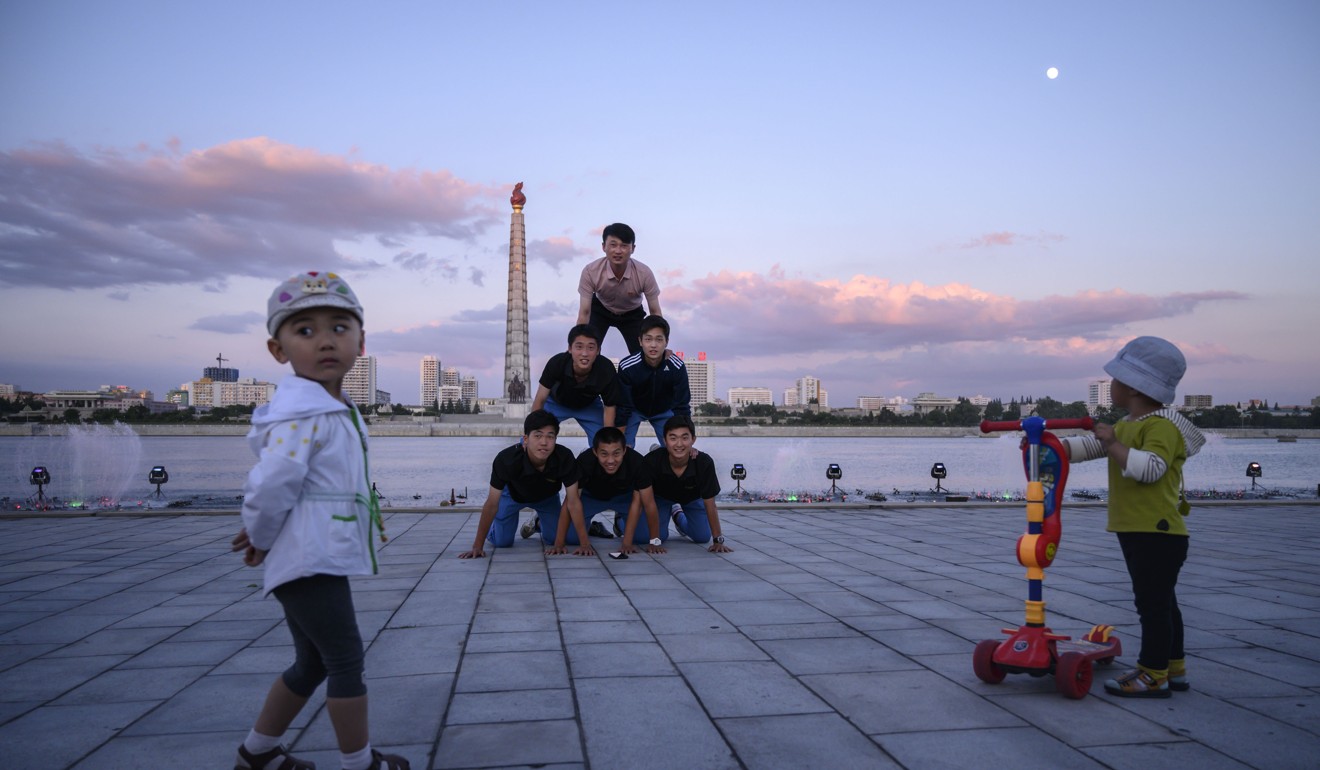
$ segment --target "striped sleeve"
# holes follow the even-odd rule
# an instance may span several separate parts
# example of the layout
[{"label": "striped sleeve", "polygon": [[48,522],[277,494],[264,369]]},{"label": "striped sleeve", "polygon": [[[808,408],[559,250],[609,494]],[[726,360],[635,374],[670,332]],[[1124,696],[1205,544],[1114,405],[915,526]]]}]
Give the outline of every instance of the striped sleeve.
[{"label": "striped sleeve", "polygon": [[1166,461],[1156,453],[1138,449],[1129,449],[1128,459],[1125,467],[1122,472],[1124,477],[1130,478],[1145,484],[1153,483],[1163,477],[1168,468]]}]

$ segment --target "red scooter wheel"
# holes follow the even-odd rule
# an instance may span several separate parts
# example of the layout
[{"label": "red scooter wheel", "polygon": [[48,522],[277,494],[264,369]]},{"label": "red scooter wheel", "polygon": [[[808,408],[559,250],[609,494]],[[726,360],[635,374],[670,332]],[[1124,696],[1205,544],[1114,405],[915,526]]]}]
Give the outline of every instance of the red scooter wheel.
[{"label": "red scooter wheel", "polygon": [[1055,673],[1056,687],[1061,694],[1071,699],[1081,699],[1089,693],[1093,677],[1093,669],[1091,661],[1081,653],[1070,650],[1059,657]]},{"label": "red scooter wheel", "polygon": [[983,640],[976,645],[973,657],[973,668],[977,677],[988,684],[998,684],[1004,680],[1006,673],[1001,667],[994,662],[993,657],[1001,642],[1000,640]]}]

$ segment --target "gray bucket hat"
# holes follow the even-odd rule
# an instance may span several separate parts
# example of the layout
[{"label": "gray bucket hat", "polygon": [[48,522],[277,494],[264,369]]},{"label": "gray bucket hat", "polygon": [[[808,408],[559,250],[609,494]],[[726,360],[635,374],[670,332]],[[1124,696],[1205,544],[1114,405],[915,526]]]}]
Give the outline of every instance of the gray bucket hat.
[{"label": "gray bucket hat", "polygon": [[1186,370],[1186,360],[1178,348],[1166,340],[1151,336],[1142,336],[1129,341],[1110,362],[1104,365],[1104,371],[1120,382],[1162,404],[1173,403],[1176,388]]},{"label": "gray bucket hat", "polygon": [[267,327],[271,338],[275,337],[280,325],[297,310],[315,307],[335,307],[349,310],[363,323],[364,311],[354,292],[342,278],[333,272],[311,271],[293,276],[279,285],[272,293],[268,301],[268,316]]}]

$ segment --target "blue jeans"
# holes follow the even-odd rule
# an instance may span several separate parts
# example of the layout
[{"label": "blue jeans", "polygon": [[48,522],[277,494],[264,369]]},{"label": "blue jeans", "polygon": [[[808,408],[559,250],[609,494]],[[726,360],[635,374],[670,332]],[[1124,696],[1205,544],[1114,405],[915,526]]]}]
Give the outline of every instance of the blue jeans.
[{"label": "blue jeans", "polygon": [[[682,512],[677,515],[677,524],[694,543],[703,544],[709,542],[712,535],[708,516],[703,499],[696,499],[682,506]],[[659,515],[661,532],[660,537],[662,541],[668,541],[669,529],[670,510],[675,503],[656,494],[655,499]],[[639,525],[639,531],[645,528]]]},{"label": "blue jeans", "polygon": [[557,520],[560,504],[559,493],[554,494],[536,502],[524,503],[513,500],[507,487],[500,494],[499,505],[493,522],[486,539],[496,548],[512,547],[518,527],[518,513],[524,508],[531,508],[535,510],[544,523],[547,517],[553,516]]},{"label": "blue jeans", "polygon": [[[589,527],[592,519],[596,515],[606,510],[612,510],[623,516],[626,522],[626,515],[632,500],[632,493],[630,492],[605,500],[601,500],[584,493],[580,497],[583,509],[584,524]],[[542,517],[542,537],[548,545],[553,545],[554,537],[557,530],[559,514],[557,512],[552,521]],[[577,533],[570,520],[566,540],[566,545],[580,545]]]},{"label": "blue jeans", "polygon": [[548,397],[543,408],[552,414],[562,423],[569,419],[576,420],[578,424],[586,433],[588,446],[591,446],[595,435],[603,426],[603,415],[604,407],[603,402],[599,397],[590,405],[577,409],[570,409],[557,403],[552,397]]},{"label": "blue jeans", "polygon": [[671,409],[648,417],[636,411],[632,412],[629,416],[627,425],[625,429],[625,442],[630,447],[635,447],[635,440],[640,425],[643,420],[649,422],[653,429],[660,445],[664,447],[664,427],[667,421],[675,415]]}]

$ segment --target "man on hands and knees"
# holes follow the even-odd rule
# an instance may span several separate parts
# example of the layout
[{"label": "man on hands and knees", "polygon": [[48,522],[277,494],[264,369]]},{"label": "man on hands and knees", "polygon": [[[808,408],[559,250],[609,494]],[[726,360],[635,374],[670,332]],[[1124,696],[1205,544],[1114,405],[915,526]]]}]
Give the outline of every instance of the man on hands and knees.
[{"label": "man on hands and knees", "polygon": [[586,324],[579,324],[571,329],[568,335],[568,351],[551,356],[543,370],[532,406],[533,410],[544,409],[552,414],[561,422],[571,419],[575,419],[587,435],[588,446],[593,443],[595,433],[602,427],[614,426],[616,406],[621,402],[614,365],[607,359],[599,355],[601,334],[596,328]]},{"label": "man on hands and knees", "polygon": [[690,389],[686,367],[682,359],[667,350],[671,328],[665,319],[657,315],[650,315],[640,323],[640,351],[629,356],[620,362],[617,379],[625,403],[615,422],[624,427],[627,446],[635,446],[636,435],[641,422],[646,421],[652,426],[658,441],[663,442],[664,427],[668,419],[676,415],[690,416]]},{"label": "man on hands and knees", "polygon": [[[556,444],[559,422],[549,411],[538,409],[529,413],[524,422],[523,441],[500,451],[493,462],[488,496],[482,508],[476,537],[472,549],[459,555],[459,559],[485,557],[484,546],[487,541],[496,548],[513,546],[519,510],[529,507],[541,515],[557,519],[560,509],[559,489],[564,488],[567,506],[581,544],[573,553],[577,555],[595,555],[588,540],[578,495],[578,475],[577,464],[570,450]],[[558,538],[553,546],[546,550],[547,554],[565,553],[564,542]]]},{"label": "man on hands and knees", "polygon": [[[699,544],[710,542],[709,551],[719,553],[731,552],[722,535],[715,498],[721,490],[713,461],[708,453],[695,453],[693,447],[696,437],[695,426],[689,416],[677,415],[668,420],[664,429],[664,445],[645,455],[646,465],[651,472],[656,504],[661,512],[672,511],[674,525],[680,534]],[[660,538],[668,540],[668,522],[662,519]]]},{"label": "man on hands and knees", "polygon": [[[658,533],[660,520],[653,494],[651,475],[642,455],[625,444],[622,432],[617,428],[609,427],[597,431],[593,447],[578,455],[579,485],[584,518],[589,522],[596,514],[609,510],[614,512],[614,532],[623,536],[622,552],[631,553],[636,551],[635,545],[646,545],[648,554],[666,553]],[[567,521],[561,519],[557,527],[561,531],[567,529]],[[569,545],[574,544],[573,531],[567,533]],[[641,511],[646,513],[646,520],[638,525]]]}]

